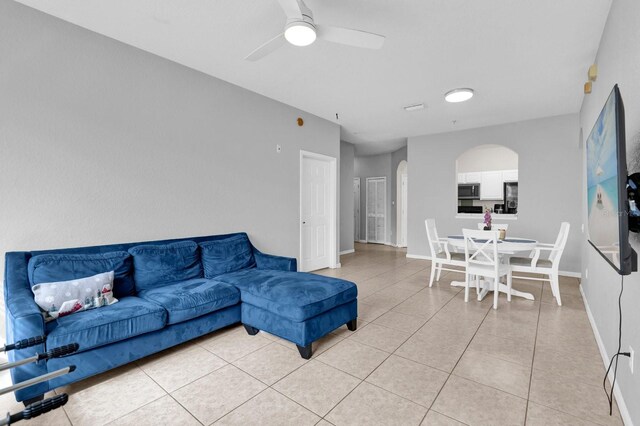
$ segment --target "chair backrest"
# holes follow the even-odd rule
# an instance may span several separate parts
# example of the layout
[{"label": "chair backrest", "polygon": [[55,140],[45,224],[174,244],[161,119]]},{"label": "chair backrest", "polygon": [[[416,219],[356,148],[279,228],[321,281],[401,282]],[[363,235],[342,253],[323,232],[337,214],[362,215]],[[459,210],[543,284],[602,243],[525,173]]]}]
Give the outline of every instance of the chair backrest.
[{"label": "chair backrest", "polygon": [[492,266],[497,272],[499,261],[497,246],[498,242],[498,231],[493,230],[489,231],[467,229],[463,229],[463,233],[465,244],[465,258],[469,268],[475,265],[480,266]]},{"label": "chair backrest", "polygon": [[441,243],[440,243],[436,227],[435,219],[426,219],[425,223],[427,235],[432,257],[436,257],[437,254],[445,251]]},{"label": "chair backrest", "polygon": [[[508,224],[504,224],[492,223],[492,230],[497,230],[504,229],[505,231],[508,230]],[[477,224],[478,228],[478,230],[483,230],[485,225],[484,222],[482,222]]]},{"label": "chair backrest", "polygon": [[555,250],[550,253],[549,258],[555,268],[558,265],[567,241],[569,233],[570,228],[570,224],[567,222],[562,222],[559,233],[555,242],[554,247]]}]

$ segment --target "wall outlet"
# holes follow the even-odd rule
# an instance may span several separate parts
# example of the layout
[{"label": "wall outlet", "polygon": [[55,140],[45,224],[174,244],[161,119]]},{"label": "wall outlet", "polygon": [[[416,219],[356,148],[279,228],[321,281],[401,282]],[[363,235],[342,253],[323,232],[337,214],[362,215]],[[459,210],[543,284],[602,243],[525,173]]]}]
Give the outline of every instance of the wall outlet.
[{"label": "wall outlet", "polygon": [[632,375],[634,372],[634,351],[632,347],[630,345],[629,347],[629,351],[630,355],[629,360],[629,367]]},{"label": "wall outlet", "polygon": [[281,152],[282,148],[280,144],[277,144],[276,148],[276,152],[279,153]]}]

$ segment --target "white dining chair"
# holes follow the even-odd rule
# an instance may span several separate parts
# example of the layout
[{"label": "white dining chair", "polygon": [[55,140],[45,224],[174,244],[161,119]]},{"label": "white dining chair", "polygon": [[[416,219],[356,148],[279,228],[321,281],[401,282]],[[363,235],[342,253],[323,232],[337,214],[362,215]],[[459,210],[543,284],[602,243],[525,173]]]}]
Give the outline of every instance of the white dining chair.
[{"label": "white dining chair", "polygon": [[[502,224],[492,223],[492,230],[497,230],[504,229],[506,232],[508,229],[508,224]],[[483,230],[485,225],[484,222],[482,222],[477,224],[478,228],[478,230]]]},{"label": "white dining chair", "polygon": [[465,268],[466,264],[464,253],[452,252],[449,250],[447,238],[439,238],[437,231],[436,224],[434,219],[426,219],[425,222],[427,236],[431,252],[431,271],[429,287],[432,287],[435,275],[435,280],[439,281],[442,270],[454,272],[465,273],[465,270],[445,268],[443,265],[455,266]]},{"label": "white dining chair", "polygon": [[[569,222],[562,222],[555,244],[538,244],[532,253],[532,257],[511,257],[509,261],[511,267],[510,271],[515,272],[521,272],[546,275],[549,278],[541,278],[526,276],[512,276],[512,278],[540,281],[548,281],[551,287],[552,293],[556,300],[558,305],[562,305],[559,287],[559,281],[558,272],[560,260],[566,244],[570,228]],[[549,252],[547,259],[540,258],[543,251]]]},{"label": "white dining chair", "polygon": [[468,229],[463,229],[463,233],[465,244],[466,276],[465,277],[465,302],[468,302],[471,276],[475,276],[477,289],[479,277],[483,277],[483,279],[493,279],[494,291],[493,309],[497,309],[500,283],[500,278],[507,275],[507,285],[508,289],[507,296],[508,301],[511,301],[511,293],[512,287],[510,269],[508,264],[502,263],[498,253],[498,231],[494,230],[488,231]]}]

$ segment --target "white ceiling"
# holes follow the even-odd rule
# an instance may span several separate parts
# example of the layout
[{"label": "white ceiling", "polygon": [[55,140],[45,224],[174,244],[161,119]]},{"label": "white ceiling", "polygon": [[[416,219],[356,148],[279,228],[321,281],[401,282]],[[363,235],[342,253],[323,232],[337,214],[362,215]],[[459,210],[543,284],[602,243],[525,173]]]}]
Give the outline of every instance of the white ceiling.
[{"label": "white ceiling", "polygon": [[[607,0],[307,0],[317,23],[355,28],[386,35],[386,42],[381,50],[358,49],[319,40],[311,46],[302,48],[288,45],[257,62],[243,61],[244,57],[258,46],[282,31],[286,17],[275,0],[18,0],[22,3],[83,27],[219,78],[340,124],[342,139],[356,144],[357,154],[364,155],[391,151],[403,145],[410,136],[451,131],[575,112],[579,111],[587,68],[594,60],[611,2]],[[458,87],[472,87],[477,93],[470,102],[449,105],[443,98],[445,92]],[[402,106],[424,102],[427,109],[405,113]]]}]

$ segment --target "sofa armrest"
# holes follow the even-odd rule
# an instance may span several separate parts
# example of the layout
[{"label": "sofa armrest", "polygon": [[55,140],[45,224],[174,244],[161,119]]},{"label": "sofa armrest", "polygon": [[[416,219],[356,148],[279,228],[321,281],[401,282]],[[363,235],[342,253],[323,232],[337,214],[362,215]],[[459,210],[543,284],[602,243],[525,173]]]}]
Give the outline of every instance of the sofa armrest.
[{"label": "sofa armrest", "polygon": [[[6,337],[8,344],[27,338],[45,335],[45,325],[43,316],[35,300],[28,281],[27,271],[28,253],[20,252],[6,253],[5,262],[5,279],[4,292],[6,315]],[[37,362],[11,369],[12,383],[17,383],[47,373],[47,367],[45,362]],[[44,382],[16,392],[16,398],[21,401],[41,395],[49,390],[48,382]],[[37,352],[41,353],[46,350],[45,345],[42,344],[19,350],[13,350],[8,353],[10,362],[17,361],[32,356]]]},{"label": "sofa armrest", "polygon": [[280,270],[286,271],[290,271],[297,272],[297,262],[295,258],[291,258],[287,257],[265,254],[257,250],[254,250],[254,256],[256,261],[256,265],[258,269]]}]

